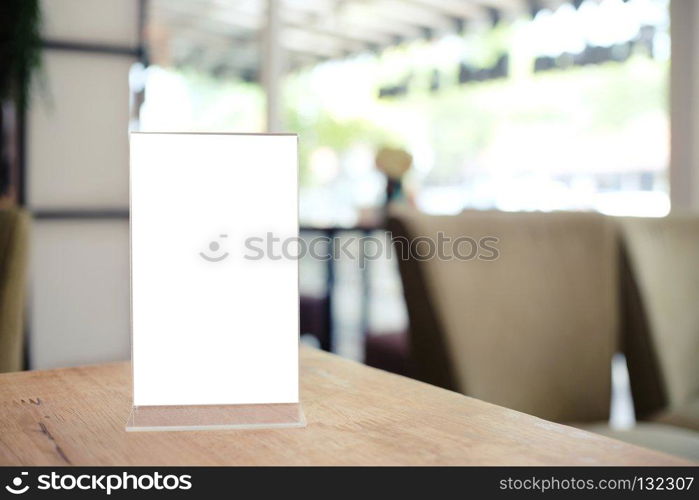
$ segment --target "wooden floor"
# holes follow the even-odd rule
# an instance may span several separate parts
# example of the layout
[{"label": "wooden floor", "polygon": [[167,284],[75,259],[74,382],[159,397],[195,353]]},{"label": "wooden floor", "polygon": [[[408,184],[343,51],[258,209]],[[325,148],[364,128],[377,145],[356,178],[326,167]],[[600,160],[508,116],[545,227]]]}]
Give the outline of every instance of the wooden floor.
[{"label": "wooden floor", "polygon": [[376,464],[557,465],[683,465],[683,460],[536,418],[309,349],[302,349],[302,401],[309,426],[301,429],[204,431],[128,433],[123,430],[131,409],[130,366],[125,363],[0,375],[0,465],[232,465],[293,464],[297,465]]}]

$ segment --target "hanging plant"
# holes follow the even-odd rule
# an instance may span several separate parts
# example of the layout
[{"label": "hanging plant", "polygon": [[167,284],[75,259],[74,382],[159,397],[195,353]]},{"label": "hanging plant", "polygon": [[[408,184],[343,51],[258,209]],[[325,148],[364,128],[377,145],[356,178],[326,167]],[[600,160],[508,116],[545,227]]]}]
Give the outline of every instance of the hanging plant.
[{"label": "hanging plant", "polygon": [[[41,64],[40,11],[40,0],[0,0],[0,196],[6,193],[12,181],[10,177],[11,163],[8,152],[13,134],[9,134],[7,129],[17,123],[16,116],[26,110],[29,100],[33,79]],[[14,113],[15,119],[10,115]],[[6,119],[10,124],[5,123]]]},{"label": "hanging plant", "polygon": [[40,0],[1,0],[0,5],[0,100],[13,100],[21,112],[26,109],[33,77],[41,62],[40,15]]}]

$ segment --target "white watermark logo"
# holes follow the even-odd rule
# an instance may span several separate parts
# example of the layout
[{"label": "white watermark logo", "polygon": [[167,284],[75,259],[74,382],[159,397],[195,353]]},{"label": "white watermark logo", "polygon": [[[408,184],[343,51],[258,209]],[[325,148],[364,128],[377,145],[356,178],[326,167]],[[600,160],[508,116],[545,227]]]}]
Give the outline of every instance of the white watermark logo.
[{"label": "white watermark logo", "polygon": [[[51,472],[50,474],[42,474],[37,477],[36,489],[53,491],[64,490],[102,491],[108,495],[115,491],[124,490],[190,490],[192,486],[192,479],[191,475],[162,474],[158,472],[142,474],[131,474],[127,472],[116,474],[76,474]],[[8,492],[17,495],[23,494],[30,489],[30,485],[25,483],[25,478],[28,482],[28,472],[21,472],[21,475],[12,479],[11,484],[5,487]]]},{"label": "white watermark logo", "polygon": [[22,486],[24,477],[28,475],[28,472],[21,472],[20,476],[14,477],[10,485],[6,485],[5,487],[7,491],[13,494],[17,495],[25,493],[29,490],[29,485]]},{"label": "white watermark logo", "polygon": [[207,244],[207,252],[200,252],[199,255],[205,260],[209,262],[220,262],[228,257],[229,253],[222,249],[222,245],[221,240],[227,239],[228,235],[226,234],[219,234],[219,240],[213,240]]},{"label": "white watermark logo", "polygon": [[360,268],[364,268],[367,262],[382,259],[390,259],[426,261],[433,260],[446,260],[468,261],[472,260],[491,261],[496,260],[500,257],[499,238],[491,235],[475,237],[463,235],[453,237],[440,232],[433,237],[422,236],[411,239],[386,233],[380,236],[367,235],[358,237],[354,236],[343,237],[319,236],[307,238],[297,237],[283,237],[268,231],[265,235],[245,237],[243,258],[250,261],[270,260],[275,261],[284,259],[297,260],[308,258],[321,261],[344,259],[359,261]]}]

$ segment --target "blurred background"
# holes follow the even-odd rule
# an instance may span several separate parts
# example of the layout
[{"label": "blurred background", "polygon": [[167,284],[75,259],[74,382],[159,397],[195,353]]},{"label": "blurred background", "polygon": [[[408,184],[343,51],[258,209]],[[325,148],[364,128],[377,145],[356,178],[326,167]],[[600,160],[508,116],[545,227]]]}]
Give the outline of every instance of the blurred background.
[{"label": "blurred background", "polygon": [[[300,220],[302,237],[328,236],[340,240],[368,235],[387,241],[387,227],[413,238],[442,229],[455,235],[494,234],[502,241],[503,258],[494,264],[440,268],[386,258],[301,260],[301,340],[340,355],[555,420],[602,422],[605,428],[636,430],[638,442],[699,456],[698,436],[686,429],[699,429],[699,307],[699,227],[693,215],[699,207],[699,4],[686,0],[12,0],[2,6],[2,176],[5,212],[21,214],[4,233],[6,281],[3,295],[5,370],[51,368],[129,359],[128,131],[294,132],[300,136]],[[510,362],[497,356],[522,344],[543,345],[530,360],[547,380],[574,380],[536,398],[556,398],[565,388],[562,407],[583,410],[554,412],[555,403],[536,404],[475,381],[485,377],[500,388],[527,373],[506,371]],[[665,426],[655,438],[633,426],[636,417],[661,415]],[[29,257],[27,304],[21,301],[23,257]],[[493,335],[473,343],[468,335],[503,330],[520,336]],[[532,273],[503,279],[512,261]],[[528,318],[523,309],[540,318],[516,331]],[[500,319],[477,314],[483,306]],[[563,342],[571,351],[545,348]],[[490,368],[473,358],[493,360]],[[581,372],[558,370],[568,364]],[[367,252],[354,241],[355,253]]]}]

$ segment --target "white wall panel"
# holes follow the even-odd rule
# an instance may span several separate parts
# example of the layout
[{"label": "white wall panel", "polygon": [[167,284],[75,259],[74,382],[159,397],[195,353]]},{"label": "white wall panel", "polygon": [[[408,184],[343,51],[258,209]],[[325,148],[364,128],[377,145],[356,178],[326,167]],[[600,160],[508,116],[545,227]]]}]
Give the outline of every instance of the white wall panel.
[{"label": "white wall panel", "polygon": [[677,0],[670,3],[671,27],[671,43],[672,61],[670,75],[671,160],[669,173],[672,210],[683,212],[690,211],[699,212],[699,77],[699,37],[699,2]]},{"label": "white wall panel", "polygon": [[119,220],[77,221],[40,220],[35,222],[33,230],[30,323],[30,360],[32,369],[40,369],[130,359],[128,222]]},{"label": "white wall panel", "polygon": [[103,208],[128,208],[128,138],[129,104],[128,72],[134,60],[127,57],[48,50],[44,52],[44,63],[47,91],[44,96],[39,92],[34,97],[28,116],[27,150],[28,158],[28,201],[31,208],[69,208],[80,207]]},{"label": "white wall panel", "polygon": [[127,47],[135,47],[138,43],[138,0],[43,0],[41,4],[43,19],[43,36],[47,39],[54,41],[72,41],[115,45]]}]

